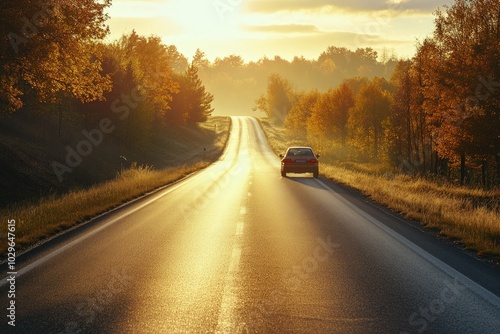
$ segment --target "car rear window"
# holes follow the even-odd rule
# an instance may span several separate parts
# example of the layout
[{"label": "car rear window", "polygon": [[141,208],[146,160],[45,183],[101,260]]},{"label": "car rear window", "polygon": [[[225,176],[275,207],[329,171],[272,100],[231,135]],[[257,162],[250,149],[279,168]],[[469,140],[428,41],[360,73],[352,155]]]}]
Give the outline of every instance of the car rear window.
[{"label": "car rear window", "polygon": [[312,156],[313,154],[312,150],[308,149],[290,149],[287,154],[287,156]]}]

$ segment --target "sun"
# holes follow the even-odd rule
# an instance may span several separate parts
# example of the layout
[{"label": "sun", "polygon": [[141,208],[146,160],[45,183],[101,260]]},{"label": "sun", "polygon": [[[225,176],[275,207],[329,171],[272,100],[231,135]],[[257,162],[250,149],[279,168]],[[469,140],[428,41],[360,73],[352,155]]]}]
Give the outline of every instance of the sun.
[{"label": "sun", "polygon": [[115,0],[109,10],[112,39],[119,38],[122,34],[127,33],[134,29],[140,34],[161,36],[164,41],[174,41],[181,44],[196,43],[201,41],[214,40],[220,41],[241,39],[243,33],[241,27],[245,16],[242,12],[242,6],[239,1],[231,0],[198,1],[192,0],[136,1]]}]

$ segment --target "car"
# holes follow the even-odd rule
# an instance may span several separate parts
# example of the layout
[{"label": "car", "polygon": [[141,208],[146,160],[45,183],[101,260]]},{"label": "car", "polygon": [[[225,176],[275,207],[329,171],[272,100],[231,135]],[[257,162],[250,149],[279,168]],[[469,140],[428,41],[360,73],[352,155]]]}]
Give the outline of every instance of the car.
[{"label": "car", "polygon": [[281,159],[281,176],[286,177],[287,173],[312,173],[315,178],[319,177],[319,162],[318,160],[320,156],[319,154],[315,155],[311,147],[289,147],[287,150],[285,155],[280,155]]}]

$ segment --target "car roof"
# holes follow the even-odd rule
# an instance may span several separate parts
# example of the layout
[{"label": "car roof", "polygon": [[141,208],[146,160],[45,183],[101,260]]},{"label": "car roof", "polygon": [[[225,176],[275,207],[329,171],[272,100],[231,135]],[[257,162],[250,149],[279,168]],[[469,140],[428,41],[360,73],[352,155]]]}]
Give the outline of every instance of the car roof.
[{"label": "car roof", "polygon": [[290,149],[309,149],[313,150],[312,149],[311,147],[301,146],[294,146],[287,148]]}]

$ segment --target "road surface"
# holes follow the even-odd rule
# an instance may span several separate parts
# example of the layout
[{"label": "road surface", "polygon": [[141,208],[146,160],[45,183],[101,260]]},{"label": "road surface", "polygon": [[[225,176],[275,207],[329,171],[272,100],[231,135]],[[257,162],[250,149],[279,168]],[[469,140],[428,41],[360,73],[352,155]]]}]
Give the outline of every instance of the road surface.
[{"label": "road surface", "polygon": [[9,325],[8,295],[11,285],[5,277],[0,288],[3,314],[0,333],[343,333],[500,333],[499,271],[422,232],[418,228],[351,192],[323,178],[315,179],[308,175],[280,176],[278,159],[268,147],[263,133],[255,119],[235,116],[232,121],[232,131],[224,156],[211,166],[185,180],[99,218],[93,222],[18,258],[18,269],[15,282],[15,328]]}]

